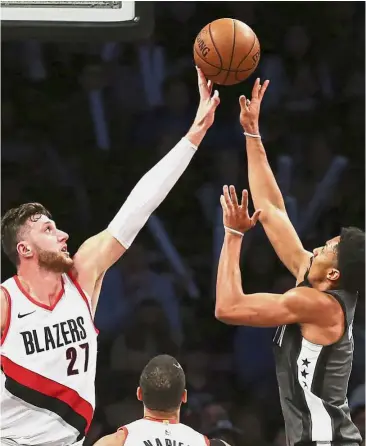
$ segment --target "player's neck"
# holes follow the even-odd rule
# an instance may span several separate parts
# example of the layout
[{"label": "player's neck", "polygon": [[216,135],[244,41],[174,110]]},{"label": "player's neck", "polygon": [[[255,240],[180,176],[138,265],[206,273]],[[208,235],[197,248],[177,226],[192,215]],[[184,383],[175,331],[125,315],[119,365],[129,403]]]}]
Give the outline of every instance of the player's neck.
[{"label": "player's neck", "polygon": [[57,273],[45,270],[39,267],[38,265],[33,267],[27,265],[27,268],[20,266],[17,272],[17,275],[22,286],[27,293],[33,298],[41,303],[52,304],[52,300],[60,293],[62,286],[61,273]]},{"label": "player's neck", "polygon": [[178,408],[176,412],[169,413],[156,411],[150,411],[149,409],[145,408],[144,409],[144,419],[161,422],[168,421],[171,423],[179,423],[180,419],[180,412]]},{"label": "player's neck", "polygon": [[322,280],[316,281],[318,280],[311,280],[313,281],[309,281],[309,282],[313,288],[317,290],[322,292],[326,292],[334,288],[332,288],[332,287],[327,280]]}]

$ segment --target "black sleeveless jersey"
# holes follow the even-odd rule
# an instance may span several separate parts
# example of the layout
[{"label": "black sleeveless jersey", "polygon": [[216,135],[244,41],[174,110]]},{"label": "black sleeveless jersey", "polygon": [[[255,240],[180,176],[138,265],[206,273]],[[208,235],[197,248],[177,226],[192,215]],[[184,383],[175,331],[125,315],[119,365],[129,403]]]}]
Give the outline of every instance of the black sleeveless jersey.
[{"label": "black sleeveless jersey", "polygon": [[[341,305],[345,319],[345,333],[339,341],[329,346],[324,346],[313,344],[302,337],[300,326],[296,324],[278,327],[273,340],[276,366],[276,371],[279,388],[280,398],[286,428],[287,446],[357,446],[361,444],[361,437],[358,430],[351,420],[346,393],[352,366],[353,350],[352,326],[357,299],[357,295],[351,294],[343,290],[326,291],[335,298]],[[307,278],[309,269],[302,283],[297,286],[311,286]]]}]

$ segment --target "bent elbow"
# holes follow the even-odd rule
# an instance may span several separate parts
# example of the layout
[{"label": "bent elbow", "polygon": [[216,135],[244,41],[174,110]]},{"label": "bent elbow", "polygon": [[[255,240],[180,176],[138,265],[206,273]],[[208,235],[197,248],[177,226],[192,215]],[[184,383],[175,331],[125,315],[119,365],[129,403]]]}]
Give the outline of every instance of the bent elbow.
[{"label": "bent elbow", "polygon": [[220,321],[222,321],[222,319],[224,316],[225,312],[222,307],[220,307],[216,306],[215,309],[215,318]]},{"label": "bent elbow", "polygon": [[232,324],[232,310],[228,308],[218,307],[216,307],[215,310],[215,318],[221,322],[227,324]]}]

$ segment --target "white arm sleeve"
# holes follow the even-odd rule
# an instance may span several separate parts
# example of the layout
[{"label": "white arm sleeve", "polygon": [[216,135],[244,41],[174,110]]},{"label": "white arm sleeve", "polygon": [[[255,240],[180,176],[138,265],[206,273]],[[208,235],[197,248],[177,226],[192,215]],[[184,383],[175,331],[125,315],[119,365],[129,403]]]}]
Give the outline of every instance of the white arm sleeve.
[{"label": "white arm sleeve", "polygon": [[182,138],[174,148],[149,171],[144,175],[134,188],[117,214],[108,227],[110,234],[118,240],[126,249],[130,247],[135,238],[150,216],[162,202],[172,188],[186,169],[197,149],[187,138]]}]

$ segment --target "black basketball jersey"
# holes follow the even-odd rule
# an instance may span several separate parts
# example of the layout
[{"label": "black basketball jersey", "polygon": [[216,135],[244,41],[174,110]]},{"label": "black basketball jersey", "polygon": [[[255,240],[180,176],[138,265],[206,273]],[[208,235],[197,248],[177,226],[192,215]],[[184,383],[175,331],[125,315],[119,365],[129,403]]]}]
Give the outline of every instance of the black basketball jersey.
[{"label": "black basketball jersey", "polygon": [[[343,310],[345,319],[345,332],[341,339],[333,345],[325,346],[313,344],[302,337],[300,326],[296,324],[278,327],[274,339],[274,350],[281,405],[286,426],[287,446],[358,446],[361,442],[361,437],[358,430],[351,420],[346,393],[352,366],[353,350],[352,326],[357,299],[357,295],[351,294],[343,290],[326,291],[339,302]],[[308,271],[302,283],[297,286],[311,286],[307,279]]]}]

